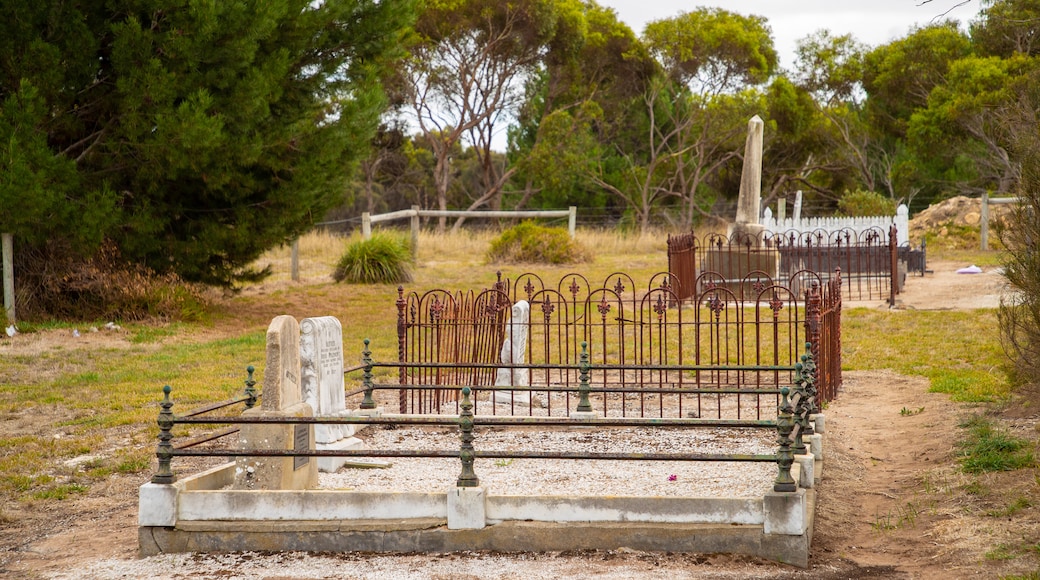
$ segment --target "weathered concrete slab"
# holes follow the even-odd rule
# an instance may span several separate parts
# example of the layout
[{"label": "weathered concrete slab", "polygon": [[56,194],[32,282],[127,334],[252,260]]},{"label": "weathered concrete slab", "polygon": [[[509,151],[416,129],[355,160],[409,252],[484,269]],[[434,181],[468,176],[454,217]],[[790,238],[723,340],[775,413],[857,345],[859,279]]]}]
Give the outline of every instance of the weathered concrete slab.
[{"label": "weathered concrete slab", "polygon": [[762,524],[764,520],[761,498],[682,498],[660,497],[581,497],[559,496],[490,496],[487,500],[489,520],[496,521],[518,520],[531,520],[557,522],[603,521],[634,522],[727,524],[732,525],[749,525]]},{"label": "weathered concrete slab", "polygon": [[807,567],[811,533],[800,536],[766,536],[761,526],[741,525],[675,524],[580,522],[559,523],[518,521],[498,523],[478,530],[448,530],[446,520],[424,519],[420,520],[329,521],[227,522],[217,521],[195,522],[188,526],[175,528],[143,527],[138,530],[142,557],[169,552],[287,551],[312,551],[325,552],[364,551],[397,553],[484,550],[503,552],[629,549],[664,552],[703,553],[727,553],[761,557],[802,567]]}]

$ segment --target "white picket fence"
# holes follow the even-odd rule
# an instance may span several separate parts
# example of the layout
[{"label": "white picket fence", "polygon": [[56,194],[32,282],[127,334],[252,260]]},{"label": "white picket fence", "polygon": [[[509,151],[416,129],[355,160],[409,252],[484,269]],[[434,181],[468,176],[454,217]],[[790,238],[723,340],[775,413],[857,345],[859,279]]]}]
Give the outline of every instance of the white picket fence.
[{"label": "white picket fence", "polygon": [[909,209],[904,203],[897,207],[896,216],[849,217],[836,217],[806,218],[798,217],[779,220],[774,217],[771,209],[767,207],[763,212],[761,223],[767,231],[777,235],[784,234],[792,231],[800,233],[819,231],[829,234],[842,230],[853,230],[858,237],[865,231],[876,228],[887,234],[892,224],[896,226],[898,245],[909,244]]}]

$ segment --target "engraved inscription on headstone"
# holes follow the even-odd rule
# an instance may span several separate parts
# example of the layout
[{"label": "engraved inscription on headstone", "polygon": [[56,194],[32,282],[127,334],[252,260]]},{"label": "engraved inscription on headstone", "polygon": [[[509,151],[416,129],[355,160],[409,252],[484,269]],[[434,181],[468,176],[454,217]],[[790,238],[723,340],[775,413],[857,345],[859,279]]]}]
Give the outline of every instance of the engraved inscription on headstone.
[{"label": "engraved inscription on headstone", "polygon": [[[296,424],[294,427],[294,443],[293,450],[296,452],[304,452],[309,451],[310,441],[309,425],[303,424]],[[305,466],[309,463],[310,457],[305,455],[296,455],[294,458],[293,467],[294,471],[299,469]]]},{"label": "engraved inscription on headstone", "polygon": [[[334,316],[306,318],[301,323],[300,349],[302,382],[302,396],[314,409],[316,417],[336,418],[350,416],[345,407],[342,324]],[[353,437],[355,429],[352,424],[315,424],[316,448],[320,450],[357,448],[363,444],[360,440]],[[317,462],[319,471],[333,472],[346,463],[347,458],[329,457],[320,457]]]}]

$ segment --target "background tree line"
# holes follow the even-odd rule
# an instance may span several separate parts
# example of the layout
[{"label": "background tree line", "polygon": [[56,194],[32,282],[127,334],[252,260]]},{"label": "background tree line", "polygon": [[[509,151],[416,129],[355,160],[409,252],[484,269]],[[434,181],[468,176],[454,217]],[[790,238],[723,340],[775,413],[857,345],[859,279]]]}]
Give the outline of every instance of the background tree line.
[{"label": "background tree line", "polygon": [[[499,208],[582,206],[645,230],[651,223],[686,228],[730,203],[737,192],[746,119],[757,113],[767,122],[763,194],[766,204],[801,189],[816,212],[833,212],[846,192],[870,191],[918,210],[939,199],[956,195],[1004,194],[1015,188],[1020,171],[1001,134],[1001,112],[1016,102],[1017,86],[1029,84],[1038,68],[1040,2],[1029,0],[986,0],[966,32],[953,21],[939,21],[879,47],[864,46],[852,37],[821,30],[801,40],[791,70],[779,69],[769,26],[763,18],[705,7],[648,24],[640,37],[619,20],[612,10],[584,0],[529,0],[489,5],[477,1],[429,2],[419,16],[410,56],[392,74],[393,107],[385,114],[371,154],[347,195],[341,215],[406,207]],[[504,153],[490,148],[495,140],[507,142]]]},{"label": "background tree line", "polygon": [[966,33],[951,22],[938,22],[877,48],[822,30],[800,41],[792,69],[781,70],[766,19],[705,7],[649,23],[639,35],[593,0],[264,0],[114,0],[109,2],[0,0],[0,226],[16,235],[20,266],[53,278],[66,265],[100,253],[192,281],[223,285],[263,274],[245,269],[267,248],[287,242],[327,217],[421,205],[428,208],[531,208],[576,205],[643,230],[653,224],[686,229],[730,204],[737,193],[746,121],[756,113],[766,121],[763,195],[767,204],[800,188],[817,212],[833,212],[846,192],[871,191],[918,209],[946,195],[1010,192],[1020,180],[1020,162],[1007,144],[1007,114],[1037,77],[1039,0],[985,0]]}]

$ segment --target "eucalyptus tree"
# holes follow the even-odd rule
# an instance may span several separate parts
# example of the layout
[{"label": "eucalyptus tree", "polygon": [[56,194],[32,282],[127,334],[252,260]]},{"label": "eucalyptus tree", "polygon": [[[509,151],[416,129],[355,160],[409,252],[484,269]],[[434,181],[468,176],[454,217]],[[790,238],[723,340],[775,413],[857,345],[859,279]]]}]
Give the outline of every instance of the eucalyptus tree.
[{"label": "eucalyptus tree", "polygon": [[763,17],[742,15],[716,8],[700,8],[674,17],[650,22],[645,28],[642,40],[659,64],[660,73],[639,98],[639,109],[643,120],[640,147],[617,151],[622,166],[615,174],[600,176],[598,182],[625,202],[635,215],[640,229],[646,229],[655,206],[670,198],[678,200],[680,225],[690,226],[705,209],[703,195],[707,180],[728,161],[739,156],[749,110],[748,104],[756,101],[753,87],[766,82],[777,69],[777,54],[773,46],[770,29]]},{"label": "eucalyptus tree", "polygon": [[796,50],[796,59],[792,76],[795,83],[811,95],[827,128],[821,134],[826,145],[820,156],[823,163],[819,169],[827,178],[815,181],[814,191],[836,200],[844,190],[863,188],[869,191],[883,191],[892,199],[898,198],[895,175],[897,165],[900,161],[900,147],[893,140],[886,140],[884,134],[874,129],[866,112],[863,85],[863,63],[869,47],[855,40],[851,34],[833,35],[827,30],[820,30],[799,41]]},{"label": "eucalyptus tree", "polygon": [[1034,56],[1040,55],[1040,0],[983,0],[979,18],[972,22],[969,30],[973,44],[980,55],[989,56],[1010,57],[1016,54]]},{"label": "eucalyptus tree", "polygon": [[[492,140],[515,113],[522,101],[524,83],[537,69],[552,49],[564,47],[573,36],[571,28],[581,23],[566,18],[567,14],[559,9],[563,0],[519,0],[507,2],[486,2],[482,0],[426,0],[416,25],[416,36],[404,72],[410,96],[413,119],[432,147],[435,159],[434,179],[438,207],[443,210],[448,207],[448,191],[452,175],[452,150],[465,140],[474,148],[483,169],[483,191],[479,192],[471,207],[498,200],[503,186],[514,171],[496,163],[492,151]],[[444,228],[446,220],[442,217],[439,227]]]},{"label": "eucalyptus tree", "polygon": [[908,128],[908,142],[921,158],[926,158],[941,169],[940,179],[945,186],[965,193],[979,195],[987,191],[1001,193],[1009,192],[1018,180],[1018,167],[1000,136],[1001,119],[994,113],[1013,99],[1012,86],[1040,68],[1040,60],[1023,55],[1015,55],[1009,58],[971,56],[951,63],[945,82],[933,88],[926,107],[917,110],[911,117]]},{"label": "eucalyptus tree", "polygon": [[527,83],[524,101],[515,125],[510,128],[508,155],[516,170],[515,180],[520,196],[515,203],[554,207],[571,204],[610,209],[613,199],[591,181],[607,150],[625,138],[624,132],[630,113],[631,101],[642,94],[655,70],[655,63],[644,46],[629,27],[618,19],[615,11],[589,0],[577,3],[584,22],[580,29],[582,36],[574,40],[573,50],[555,52]]},{"label": "eucalyptus tree", "polygon": [[865,55],[863,61],[863,86],[869,98],[866,105],[871,124],[877,126],[879,130],[899,138],[905,138],[910,118],[915,110],[925,106],[933,88],[944,82],[951,63],[972,54],[971,40],[959,28],[956,22],[945,21],[915,30],[906,36],[875,48]]}]

